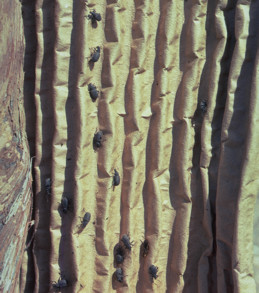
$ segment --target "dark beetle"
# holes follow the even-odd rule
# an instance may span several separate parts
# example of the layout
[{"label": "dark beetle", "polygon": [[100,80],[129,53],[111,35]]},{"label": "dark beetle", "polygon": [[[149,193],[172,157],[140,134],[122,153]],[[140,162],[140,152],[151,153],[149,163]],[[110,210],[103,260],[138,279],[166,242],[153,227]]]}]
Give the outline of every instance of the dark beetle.
[{"label": "dark beetle", "polygon": [[142,241],[142,253],[143,257],[146,257],[149,251],[149,244],[148,240],[145,239],[143,243]]},{"label": "dark beetle", "polygon": [[97,131],[99,132],[95,133],[93,140],[93,144],[94,148],[98,148],[101,147],[102,143],[103,133],[102,131]]},{"label": "dark beetle", "polygon": [[90,62],[97,62],[99,60],[100,56],[100,48],[98,45],[94,50],[94,52],[91,56]]},{"label": "dark beetle", "polygon": [[52,288],[55,288],[60,289],[68,286],[68,284],[66,280],[64,279],[59,278],[58,282],[54,282],[52,286],[54,287]]},{"label": "dark beetle", "polygon": [[47,193],[47,195],[51,195],[51,179],[50,178],[46,178],[45,181],[45,189]]},{"label": "dark beetle", "polygon": [[125,234],[122,236],[121,242],[122,241],[126,248],[126,249],[131,250],[131,249],[133,245],[133,240],[131,243],[129,237],[129,236]]},{"label": "dark beetle", "polygon": [[119,282],[123,282],[123,276],[124,278],[123,273],[123,272],[122,268],[117,268],[115,274],[116,277]]},{"label": "dark beetle", "polygon": [[82,228],[85,228],[90,221],[91,217],[91,214],[88,212],[86,212],[83,218],[81,225]]},{"label": "dark beetle", "polygon": [[119,264],[123,263],[124,259],[124,257],[122,255],[118,254],[116,256],[116,260],[117,264]]},{"label": "dark beetle", "polygon": [[68,209],[68,199],[65,197],[63,197],[61,201],[61,206],[63,213],[67,213]]},{"label": "dark beetle", "polygon": [[200,108],[203,114],[205,114],[207,110],[207,104],[206,100],[202,100],[200,103]]},{"label": "dark beetle", "polygon": [[101,14],[96,12],[94,9],[92,12],[91,10],[89,16],[88,14],[88,19],[91,19],[92,23],[93,24],[97,22],[97,21],[101,21]]},{"label": "dark beetle", "polygon": [[113,184],[113,186],[118,186],[120,183],[120,178],[119,174],[116,169],[114,169]]},{"label": "dark beetle", "polygon": [[149,268],[149,274],[150,274],[152,278],[152,283],[153,281],[153,279],[157,279],[158,275],[157,277],[158,267],[156,267],[156,266],[152,264]]},{"label": "dark beetle", "polygon": [[115,252],[115,259],[117,263],[118,264],[119,264],[123,263],[124,259],[124,257],[125,253],[123,247],[120,245],[118,245]]},{"label": "dark beetle", "polygon": [[93,84],[91,82],[88,86],[88,88],[90,96],[94,102],[98,97],[99,93],[99,91],[95,88],[97,87]]}]

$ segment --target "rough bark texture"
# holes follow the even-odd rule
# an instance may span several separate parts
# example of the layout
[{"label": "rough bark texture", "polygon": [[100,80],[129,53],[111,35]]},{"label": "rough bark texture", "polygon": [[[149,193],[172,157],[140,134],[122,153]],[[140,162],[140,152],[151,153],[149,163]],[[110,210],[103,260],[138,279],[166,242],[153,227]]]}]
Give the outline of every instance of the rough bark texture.
[{"label": "rough bark texture", "polygon": [[0,103],[0,131],[1,135],[0,144],[0,249],[0,292],[13,292],[16,286],[20,271],[21,264],[27,236],[28,222],[30,220],[32,199],[30,158],[25,127],[25,122],[23,98],[23,79],[24,39],[21,9],[21,5],[19,1],[1,1],[0,6]]},{"label": "rough bark texture", "polygon": [[[23,5],[26,45],[24,90],[28,137],[35,160],[35,239],[32,252],[28,251],[24,257],[18,292],[47,292],[52,291],[52,282],[58,280],[60,276],[68,281],[68,287],[61,292],[168,292],[203,293],[256,292],[256,284],[253,275],[253,220],[255,201],[259,188],[259,136],[258,132],[259,102],[258,96],[259,64],[259,1],[239,0],[177,1],[161,0],[99,0],[95,1],[71,0],[25,0]],[[122,235],[128,233],[134,244],[131,251],[125,251],[124,264],[115,264],[114,253]],[[93,137],[97,130],[103,130],[104,137],[101,148],[93,150]],[[94,25],[86,16],[94,9],[101,14],[102,20]],[[91,101],[88,89],[90,82],[100,91],[96,102]],[[151,264],[158,266],[158,278],[153,284],[148,271]],[[79,227],[85,212],[91,212],[91,221],[83,230]],[[88,62],[96,46],[101,48],[98,63]],[[112,189],[114,168],[121,176],[121,184]],[[114,273],[117,267],[123,268],[124,282],[117,282]],[[144,258],[141,243],[146,238],[149,242],[149,253]],[[65,196],[68,200],[68,212],[64,213],[60,204]],[[46,188],[46,179],[51,179],[51,188]]]}]

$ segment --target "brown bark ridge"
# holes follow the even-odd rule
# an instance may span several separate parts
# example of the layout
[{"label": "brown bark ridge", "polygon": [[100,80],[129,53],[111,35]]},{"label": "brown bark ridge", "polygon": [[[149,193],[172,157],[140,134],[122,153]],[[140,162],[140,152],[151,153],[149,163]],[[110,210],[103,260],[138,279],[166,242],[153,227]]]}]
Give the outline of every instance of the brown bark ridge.
[{"label": "brown bark ridge", "polygon": [[[259,147],[259,101],[258,96],[259,40],[259,1],[239,0],[156,0],[87,0],[27,0],[22,2],[23,7],[26,44],[24,93],[28,135],[31,148],[35,151],[35,183],[34,206],[35,234],[32,252],[23,263],[18,292],[54,292],[60,284],[65,285],[61,292],[135,292],[202,293],[257,292],[253,269],[253,223],[255,199],[259,189]],[[87,17],[94,10],[102,16],[97,22]],[[91,221],[84,227],[81,222],[86,212],[91,214]],[[113,186],[114,169],[120,175],[120,185]],[[94,92],[90,98],[89,83]],[[146,239],[145,253],[142,243]]]},{"label": "brown bark ridge", "polygon": [[0,249],[0,292],[14,292],[19,278],[20,271],[31,213],[32,199],[32,192],[31,187],[32,183],[30,157],[29,150],[25,128],[25,121],[23,97],[23,84],[24,76],[23,71],[24,49],[24,39],[21,9],[21,3],[18,1],[1,1],[0,6],[0,96],[0,103],[1,107],[0,114],[0,131],[1,135],[0,144]]}]

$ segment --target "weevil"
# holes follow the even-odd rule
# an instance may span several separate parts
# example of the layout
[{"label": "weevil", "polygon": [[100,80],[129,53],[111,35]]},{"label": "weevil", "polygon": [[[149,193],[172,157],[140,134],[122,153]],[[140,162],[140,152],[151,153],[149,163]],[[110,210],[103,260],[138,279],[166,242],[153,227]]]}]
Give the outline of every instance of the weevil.
[{"label": "weevil", "polygon": [[92,100],[95,101],[96,101],[97,97],[98,99],[99,92],[94,84],[90,83],[88,86],[89,93]]},{"label": "weevil", "polygon": [[200,103],[200,108],[203,114],[205,114],[207,110],[207,104],[206,100],[202,100]]},{"label": "weevil", "polygon": [[93,145],[95,149],[101,147],[102,143],[103,136],[103,132],[101,131],[99,131],[95,133],[94,136],[93,141]]},{"label": "weevil", "polygon": [[115,259],[117,264],[119,264],[123,263],[124,259],[125,252],[122,246],[120,245],[118,245],[115,251]]},{"label": "weevil", "polygon": [[142,241],[142,256],[145,257],[148,255],[149,249],[149,243],[147,239],[145,239],[143,243]]},{"label": "weevil", "polygon": [[122,241],[126,249],[131,250],[132,246],[133,246],[134,241],[130,241],[130,239],[128,235],[124,234],[122,237],[121,241]]},{"label": "weevil", "polygon": [[113,186],[118,186],[120,183],[120,177],[118,172],[115,168],[114,170],[113,182]]},{"label": "weevil", "polygon": [[115,275],[118,281],[119,282],[123,282],[123,277],[124,277],[122,268],[117,268],[115,272]]},{"label": "weevil", "polygon": [[123,263],[124,259],[124,257],[122,255],[118,254],[116,256],[116,260],[117,264],[119,264]]},{"label": "weevil", "polygon": [[93,62],[94,63],[98,61],[100,57],[100,48],[98,45],[94,50],[94,51],[91,56],[90,62]]},{"label": "weevil", "polygon": [[156,279],[157,279],[158,275],[157,277],[158,267],[152,264],[149,268],[149,274],[150,274],[152,279],[152,284],[153,282],[153,280]]},{"label": "weevil", "polygon": [[91,214],[88,212],[86,212],[83,218],[81,225],[82,228],[85,228],[90,221],[91,217]]},{"label": "weevil", "polygon": [[64,288],[68,286],[67,280],[59,278],[58,282],[55,282],[52,284],[53,288],[59,289]]},{"label": "weevil", "polygon": [[63,197],[61,201],[61,206],[63,213],[67,213],[68,209],[69,202],[67,198],[68,197]]},{"label": "weevil", "polygon": [[96,12],[94,9],[92,12],[91,10],[89,16],[88,14],[88,19],[91,19],[92,23],[93,24],[94,24],[98,21],[101,21],[102,17],[101,19],[101,14]]},{"label": "weevil", "polygon": [[47,193],[48,196],[52,195],[51,194],[51,178],[46,178],[45,181],[45,189]]}]

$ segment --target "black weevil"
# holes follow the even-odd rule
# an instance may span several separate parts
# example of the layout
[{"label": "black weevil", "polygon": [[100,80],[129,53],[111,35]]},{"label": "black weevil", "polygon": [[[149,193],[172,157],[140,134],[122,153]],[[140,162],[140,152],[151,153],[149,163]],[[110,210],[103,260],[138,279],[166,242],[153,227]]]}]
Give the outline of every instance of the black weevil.
[{"label": "black weevil", "polygon": [[130,239],[128,235],[124,234],[121,239],[121,240],[126,248],[126,249],[131,250],[131,249],[133,245],[133,241],[130,241]]},{"label": "black weevil", "polygon": [[99,131],[95,133],[94,136],[93,141],[93,145],[94,149],[100,148],[102,146],[103,132],[101,131]]},{"label": "black weevil", "polygon": [[118,186],[120,183],[120,177],[118,172],[115,168],[114,170],[113,182],[113,186]]},{"label": "black weevil", "polygon": [[101,21],[102,17],[101,19],[101,14],[96,12],[95,10],[92,10],[88,16],[88,19],[91,19],[92,23],[93,24],[94,24],[98,21]]},{"label": "black weevil", "polygon": [[99,93],[99,92],[94,84],[90,83],[88,86],[88,88],[90,96],[94,102],[98,97]]},{"label": "black weevil", "polygon": [[61,201],[61,206],[63,213],[67,213],[68,210],[68,206],[69,202],[67,198],[68,197],[63,197]]},{"label": "black weevil", "polygon": [[123,272],[122,268],[117,268],[115,273],[116,279],[117,277],[118,282],[123,282],[123,276],[124,278],[123,273]]},{"label": "black weevil", "polygon": [[158,275],[157,277],[158,267],[152,264],[149,268],[149,274],[151,275],[152,281],[153,283],[153,279],[157,279]]},{"label": "black weevil", "polygon": [[98,61],[100,57],[100,48],[98,45],[94,50],[94,51],[91,56],[90,62],[93,62],[94,63]]},{"label": "black weevil", "polygon": [[83,218],[81,225],[82,228],[85,228],[90,221],[91,217],[91,214],[88,212],[86,212]]},{"label": "black weevil", "polygon": [[67,287],[68,285],[67,281],[64,279],[59,278],[58,282],[55,282],[52,284],[53,288],[59,289]]}]

